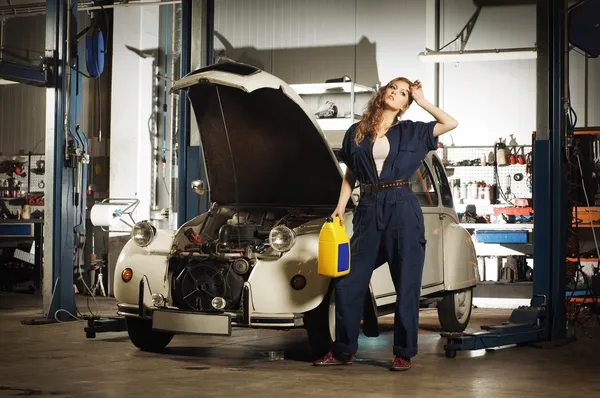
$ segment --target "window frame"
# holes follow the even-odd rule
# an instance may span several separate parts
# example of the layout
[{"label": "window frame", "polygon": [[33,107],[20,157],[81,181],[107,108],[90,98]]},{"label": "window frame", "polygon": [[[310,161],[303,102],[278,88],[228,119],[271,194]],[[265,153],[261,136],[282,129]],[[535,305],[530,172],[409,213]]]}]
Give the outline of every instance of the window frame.
[{"label": "window frame", "polygon": [[[440,160],[437,157],[433,156],[431,162],[437,176],[437,183],[439,188],[438,192],[439,192],[440,201],[443,207],[454,209],[454,199],[452,193],[452,189],[444,167]],[[449,201],[444,199],[449,198]]]},{"label": "window frame", "polygon": [[[421,163],[420,167],[417,170],[411,177],[410,180],[411,184],[410,185],[414,195],[418,197],[421,207],[433,208],[437,208],[440,204],[440,200],[439,189],[435,180],[433,172],[427,163],[425,158]],[[433,192],[427,190],[417,191],[414,189],[412,184],[416,177],[421,180],[416,183],[422,182],[426,180],[425,176],[418,177],[418,173],[420,173],[424,167],[426,172],[431,180],[431,185],[433,188]],[[431,197],[432,192],[434,195],[435,199],[432,204],[423,203],[426,201],[422,199],[422,195],[427,194]]]}]

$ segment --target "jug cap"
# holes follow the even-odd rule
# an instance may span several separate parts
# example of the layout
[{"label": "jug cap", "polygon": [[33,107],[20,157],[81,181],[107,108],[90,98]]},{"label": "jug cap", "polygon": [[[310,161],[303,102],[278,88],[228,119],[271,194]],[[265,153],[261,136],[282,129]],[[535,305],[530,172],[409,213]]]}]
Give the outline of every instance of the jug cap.
[{"label": "jug cap", "polygon": [[328,222],[333,222],[333,218],[331,217],[326,217],[325,221]]}]

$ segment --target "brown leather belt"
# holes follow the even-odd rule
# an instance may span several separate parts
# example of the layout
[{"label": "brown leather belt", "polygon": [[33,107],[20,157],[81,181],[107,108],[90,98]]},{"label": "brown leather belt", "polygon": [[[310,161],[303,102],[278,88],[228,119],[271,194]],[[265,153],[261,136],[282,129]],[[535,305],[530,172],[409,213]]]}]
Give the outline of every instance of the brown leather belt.
[{"label": "brown leather belt", "polygon": [[387,190],[403,187],[409,185],[409,180],[396,180],[388,182],[376,184],[360,184],[361,191],[365,193],[381,192]]}]

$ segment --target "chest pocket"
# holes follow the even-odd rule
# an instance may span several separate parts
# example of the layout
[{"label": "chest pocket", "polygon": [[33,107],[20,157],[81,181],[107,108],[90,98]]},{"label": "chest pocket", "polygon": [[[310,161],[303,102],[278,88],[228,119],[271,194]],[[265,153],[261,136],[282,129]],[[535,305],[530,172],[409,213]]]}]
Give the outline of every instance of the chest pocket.
[{"label": "chest pocket", "polygon": [[408,141],[406,142],[401,142],[399,146],[399,148],[400,154],[405,153],[405,154],[415,152],[418,150],[418,143],[414,141]]},{"label": "chest pocket", "polygon": [[409,140],[400,143],[398,147],[398,153],[395,158],[394,165],[395,178],[410,178],[410,172],[414,168],[414,164],[418,162],[419,149],[418,144],[415,140]]}]

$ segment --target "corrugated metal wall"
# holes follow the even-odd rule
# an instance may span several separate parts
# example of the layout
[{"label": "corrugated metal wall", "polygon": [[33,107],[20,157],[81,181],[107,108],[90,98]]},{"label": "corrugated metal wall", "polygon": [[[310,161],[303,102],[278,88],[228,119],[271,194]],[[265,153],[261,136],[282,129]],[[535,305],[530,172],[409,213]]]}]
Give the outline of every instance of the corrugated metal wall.
[{"label": "corrugated metal wall", "polygon": [[229,0],[217,0],[215,18],[215,47],[217,54],[254,65],[272,73],[289,83],[323,82],[327,78],[345,75],[355,78],[355,82],[371,85],[388,80],[400,73],[411,75],[422,73],[425,69],[415,55],[425,47],[425,2],[421,0],[403,1],[338,0],[325,2],[316,0],[253,0],[249,1]]},{"label": "corrugated metal wall", "polygon": [[[339,0],[325,2],[317,0],[216,0],[215,45],[217,53],[261,67],[290,83],[323,82],[327,78],[349,75],[358,83],[369,85],[384,83],[399,75],[421,80],[427,88],[434,83],[428,67],[419,61],[417,54],[425,49],[425,30],[428,23],[425,18],[426,0],[399,1]],[[498,137],[514,133],[520,142],[526,142],[535,128],[536,71],[534,60],[442,64],[440,103],[443,108],[458,118],[461,126],[452,134],[456,144],[487,145]],[[45,104],[45,90],[20,85],[0,86],[0,151],[5,154],[30,150],[44,136]],[[483,8],[466,49],[521,47],[533,46],[535,41],[535,5]],[[5,47],[13,47],[14,56],[33,60],[44,53],[44,16],[8,19],[5,30]],[[441,43],[445,44],[454,38],[473,14],[475,7],[471,0],[441,0]],[[571,52],[571,99],[578,116],[578,126],[584,125],[584,56]],[[600,59],[589,59],[588,125],[600,125]],[[80,124],[88,135],[97,134],[98,124],[96,113],[98,94],[84,78],[84,105]],[[427,119],[427,115],[412,106],[406,118]],[[85,26],[87,16],[81,12],[81,26]],[[43,149],[43,141],[36,151]]]},{"label": "corrugated metal wall", "polygon": [[[404,76],[422,81],[425,86],[433,87],[433,74],[428,71],[428,66],[419,61],[417,54],[425,48],[426,21],[425,16],[426,2],[421,0],[401,1],[338,0],[332,1],[304,0],[300,1],[282,0],[217,0],[215,10],[215,54],[257,66],[279,77],[290,84],[324,82],[328,79],[348,75],[357,83],[370,86],[387,82],[396,76]],[[315,110],[331,96],[305,96],[308,105]],[[359,94],[354,111],[360,113],[369,98]],[[407,112],[407,117],[419,118],[428,117],[415,106]],[[348,109],[347,99],[336,97],[335,101],[342,109]]]},{"label": "corrugated metal wall", "polygon": [[[34,150],[38,153],[44,153],[45,147],[46,93],[46,89],[19,84],[0,85],[0,152],[5,155],[17,154],[21,151],[26,152]],[[45,43],[45,15],[36,15],[25,17],[19,17],[6,20],[5,24],[3,44],[3,55],[4,59],[22,63],[38,65],[44,55]],[[82,108],[79,124],[81,129],[90,137],[98,134],[100,101],[102,102],[104,120],[102,124],[105,137],[109,129],[109,123],[107,122],[109,93],[99,94],[97,82],[82,76],[81,82],[83,95]],[[82,37],[79,42],[81,53],[80,59],[82,72],[87,73],[84,63],[85,59],[85,41]],[[89,16],[85,13],[79,13],[79,24],[80,30],[89,25]],[[97,146],[101,153],[104,147]]]},{"label": "corrugated metal wall", "polygon": [[[33,150],[37,153],[44,153],[46,89],[16,84],[9,85],[0,85],[0,152],[5,155],[17,154],[21,151],[26,152]],[[5,21],[3,44],[3,58],[12,61],[37,65],[44,55],[45,41],[45,16],[37,16],[9,19]]]},{"label": "corrugated metal wall", "polygon": [[0,87],[0,152],[4,155],[10,155],[32,151],[37,154],[44,153],[45,131],[45,89],[22,85],[5,85]]},{"label": "corrugated metal wall", "polygon": [[[233,59],[259,66],[290,83],[313,83],[344,74],[354,77],[356,82],[370,85],[384,83],[398,75],[421,80],[425,86],[433,84],[432,75],[416,55],[425,49],[426,26],[434,21],[425,21],[426,0],[396,1],[341,0],[324,2],[315,0],[292,1],[288,0],[216,0],[215,47],[217,51]],[[450,136],[442,136],[448,144],[453,138],[456,145],[489,145],[499,138],[514,134],[520,143],[529,143],[536,126],[536,60],[441,64],[440,105],[460,121],[459,128]],[[519,47],[534,47],[536,39],[536,5],[483,7],[466,49],[485,49]],[[476,8],[471,0],[441,0],[441,45],[453,40],[472,15]],[[589,125],[600,124],[600,83],[600,60],[589,60]],[[583,125],[584,79],[582,55],[573,54],[571,64],[572,100],[579,117],[578,125]],[[405,117],[415,119],[429,119],[428,115],[412,107]],[[446,49],[455,50],[456,43]]]}]

